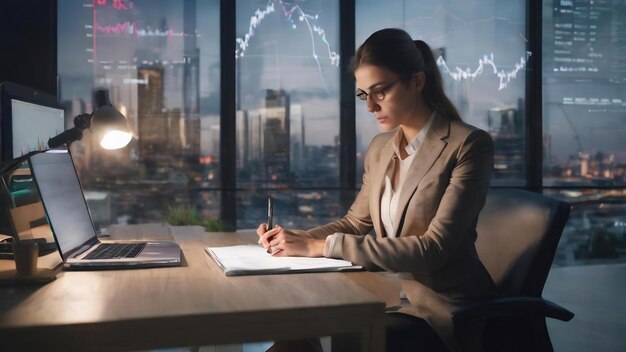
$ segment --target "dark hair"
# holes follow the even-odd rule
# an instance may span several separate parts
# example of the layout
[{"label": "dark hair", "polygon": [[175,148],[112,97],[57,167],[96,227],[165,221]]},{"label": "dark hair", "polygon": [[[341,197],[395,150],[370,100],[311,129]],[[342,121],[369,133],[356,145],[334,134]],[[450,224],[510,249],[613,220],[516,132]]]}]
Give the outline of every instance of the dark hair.
[{"label": "dark hair", "polygon": [[403,80],[409,80],[415,73],[423,72],[425,76],[425,85],[422,93],[425,102],[430,109],[456,120],[461,119],[457,109],[444,93],[442,78],[430,47],[422,40],[413,40],[408,33],[401,29],[390,28],[380,30],[372,34],[357,50],[353,63],[353,72],[362,64],[368,64],[388,69],[396,74]]}]

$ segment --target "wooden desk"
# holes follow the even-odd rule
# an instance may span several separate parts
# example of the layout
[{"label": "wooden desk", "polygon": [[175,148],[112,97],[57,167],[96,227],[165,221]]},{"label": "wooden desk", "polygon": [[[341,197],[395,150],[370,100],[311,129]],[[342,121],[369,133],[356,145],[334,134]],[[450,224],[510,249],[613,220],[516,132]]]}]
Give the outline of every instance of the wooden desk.
[{"label": "wooden desk", "polygon": [[2,350],[130,350],[304,338],[315,336],[333,336],[334,351],[343,345],[343,350],[384,351],[383,302],[363,288],[369,273],[332,273],[226,277],[212,259],[205,254],[203,247],[255,242],[255,234],[222,233],[218,234],[174,234],[184,253],[185,263],[182,267],[108,271],[60,272],[56,281],[40,287],[0,287],[0,345]]}]

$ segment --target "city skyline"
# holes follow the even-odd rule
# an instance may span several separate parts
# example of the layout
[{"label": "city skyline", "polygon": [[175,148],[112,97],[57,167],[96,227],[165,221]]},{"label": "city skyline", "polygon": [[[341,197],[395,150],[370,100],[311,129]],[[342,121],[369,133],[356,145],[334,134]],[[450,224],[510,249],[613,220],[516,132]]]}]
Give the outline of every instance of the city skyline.
[{"label": "city skyline", "polygon": [[[220,104],[219,1],[158,2],[137,0],[120,2],[128,8],[114,8],[111,2],[59,1],[59,16],[73,20],[59,22],[59,68],[60,96],[66,108],[66,124],[78,113],[91,111],[90,93],[95,86],[107,86],[114,104],[127,116],[136,136],[127,149],[104,154],[87,135],[81,143],[74,143],[72,153],[93,208],[103,210],[102,202],[109,202],[97,224],[162,221],[171,204],[193,204],[205,215],[220,217]],[[357,24],[355,48],[373,31],[385,27],[399,27],[430,44],[442,67],[444,61],[450,72],[443,72],[446,93],[458,108],[465,121],[489,132],[495,144],[494,186],[524,186],[526,178],[526,72],[534,60],[543,59],[544,186],[550,187],[611,186],[625,182],[626,152],[617,136],[626,128],[624,103],[625,85],[619,78],[621,49],[608,48],[605,36],[618,40],[625,31],[615,19],[626,11],[609,1],[600,1],[598,18],[588,15],[594,10],[582,3],[584,16],[571,18],[569,4],[544,1],[544,45],[542,58],[527,52],[525,1],[483,0],[471,3],[455,0],[433,2],[396,0],[387,2],[360,0],[356,3]],[[336,1],[249,0],[237,2],[236,38],[244,38],[256,13],[273,4],[275,9],[258,22],[243,54],[236,59],[236,187],[237,227],[250,228],[264,219],[265,196],[277,196],[280,223],[291,226],[317,225],[341,216],[347,206],[340,196],[339,61],[352,59],[332,55],[338,51],[340,20]],[[623,221],[618,217],[603,217],[603,207],[583,203],[602,192],[554,193],[579,203],[575,216],[601,220],[572,221],[570,253],[587,242],[576,230],[595,226],[589,221],[610,225]],[[364,154],[379,126],[364,104],[356,101],[357,182],[359,186]],[[568,54],[560,42],[571,33],[562,30],[575,21],[604,21],[603,27],[581,29],[582,48],[598,35],[594,52],[577,48]],[[583,62],[586,71],[570,69],[562,62]],[[311,27],[297,15],[305,13]],[[518,66],[525,57],[529,66]],[[511,80],[501,80],[514,72]]]},{"label": "city skyline", "polygon": [[[156,23],[162,27],[162,32],[167,32],[165,29],[187,33],[193,33],[194,35],[184,36],[181,42],[169,49],[170,43],[160,38],[154,38],[153,42],[164,57],[177,57],[171,52],[176,51],[181,52],[183,60],[179,62],[175,60],[169,61],[165,58],[154,57],[150,48],[140,45],[133,45],[131,55],[117,61],[129,61],[130,57],[150,56],[152,60],[142,66],[159,65],[170,68],[165,71],[170,78],[164,80],[168,81],[167,97],[162,100],[173,112],[177,107],[183,111],[185,118],[189,118],[191,111],[206,110],[206,100],[218,100],[220,99],[208,98],[201,93],[206,85],[206,80],[200,78],[202,69],[199,58],[206,54],[199,47],[206,47],[206,42],[197,28],[203,21],[197,21],[198,14],[196,10],[201,6],[195,1],[187,0],[175,9],[170,6],[166,9],[178,15],[166,17],[154,10],[147,11],[146,18],[141,20],[143,24]],[[604,143],[611,143],[610,147],[606,148],[593,143],[593,147],[589,147],[590,143],[586,141],[586,134],[581,134],[576,131],[581,130],[579,120],[581,115],[568,112],[580,105],[584,109],[592,105],[604,106],[603,99],[583,99],[564,96],[560,98],[561,102],[558,113],[552,113],[545,119],[547,130],[543,138],[550,141],[546,160],[552,164],[567,166],[574,155],[581,153],[595,154],[600,153],[612,156],[616,164],[623,164],[626,160],[626,151],[621,150],[617,140],[613,138],[596,138]],[[471,84],[469,81],[457,82],[447,80],[447,91],[469,122],[486,129],[489,112],[495,109],[507,109],[514,108],[516,104],[510,103],[492,105],[486,109],[481,107],[478,99],[471,93]],[[128,78],[124,68],[116,70],[108,68],[110,72],[106,72],[106,77],[94,77],[95,82],[109,82],[113,90],[112,95],[118,104],[124,107],[129,118],[137,130],[138,126],[137,110],[136,91],[147,81],[139,77]],[[430,43],[446,45],[446,41],[454,43],[455,38],[448,35],[441,37],[438,33],[453,30],[459,21],[458,16],[452,15],[449,8],[438,6],[424,12],[432,14],[428,16],[421,16],[419,21],[415,18],[403,18],[401,22],[409,30],[420,22],[430,23],[435,20],[444,19],[439,25],[439,29],[433,28],[429,35],[427,31],[421,35],[435,38]],[[331,133],[319,133],[318,128],[328,129],[328,125],[315,120],[315,111],[319,109],[316,105],[312,110],[300,104],[307,111],[306,118],[313,122],[304,132],[310,136],[303,135],[303,139],[310,145],[333,145],[335,136]],[[364,118],[371,121],[357,131],[359,143],[357,147],[360,153],[363,152],[373,134],[377,133],[378,129],[373,118],[365,117],[357,117],[358,121],[363,122]],[[264,20],[263,27],[257,28],[257,32],[263,32],[262,29],[281,27],[286,23],[290,23],[287,17],[278,15]],[[248,3],[249,9],[238,10],[241,26],[246,27],[249,14],[254,12],[253,9],[269,2],[263,1],[251,1]],[[250,100],[251,96],[247,94],[245,89],[240,89],[238,104],[245,108],[254,108],[255,102]],[[117,9],[108,13],[103,10],[98,12],[110,21],[120,21],[124,19],[118,17],[126,14],[128,10],[121,10]],[[565,8],[571,5],[566,4],[558,6],[551,10],[555,17],[554,28],[561,28],[569,19],[555,15],[560,13],[560,8]],[[282,89],[280,79],[276,89],[288,91],[294,101],[302,100],[302,90],[296,89]],[[436,49],[445,56],[453,55],[453,49],[459,49],[458,44]],[[200,137],[192,138],[204,148],[195,145],[195,149],[201,148],[205,150],[214,148],[206,146],[215,146],[215,141],[205,142],[197,142]],[[263,48],[263,43],[268,41],[264,39],[264,33],[258,33],[252,42]],[[141,2],[137,1],[134,8],[135,16],[144,15],[145,6],[140,8]],[[219,111],[212,107],[211,111],[212,115],[203,115],[202,118],[218,119]],[[516,6],[495,7],[496,11],[515,12]],[[514,34],[517,23],[510,19],[510,23],[505,26]],[[67,76],[72,77],[71,70],[61,77],[61,83],[64,87],[72,84],[65,84]],[[319,144],[317,138],[311,138],[311,135],[317,136],[322,135],[326,136],[327,142]],[[608,13],[607,2],[602,2],[603,7],[599,10],[601,14]],[[270,88],[259,89],[247,88],[257,95]],[[266,48],[256,54],[265,60],[268,56],[263,53],[270,49]],[[243,77],[244,81],[248,82],[259,73],[254,73]],[[305,10],[315,14],[318,18],[325,18],[321,14],[307,8]],[[217,8],[205,5],[204,9],[209,13]],[[477,5],[486,8],[492,3],[487,1]],[[248,51],[246,61],[255,56],[253,52]],[[284,67],[288,71],[289,61],[275,67]],[[550,109],[555,104],[548,100],[546,109]],[[310,8],[314,8],[319,2],[308,2]],[[280,75],[280,71],[273,73],[284,79],[290,75]],[[79,65],[66,65],[67,68],[76,69]],[[616,98],[607,100],[619,104],[620,100]],[[405,6],[414,4],[419,2],[402,2]],[[332,24],[323,23],[329,30],[333,28]],[[362,108],[358,104],[357,114],[362,114]],[[572,142],[579,143],[575,150],[571,145]],[[180,75],[184,76],[182,82],[175,77]],[[114,38],[103,37],[106,48],[106,41]],[[240,67],[238,71],[249,71],[249,69]],[[331,125],[337,123],[337,117],[335,112],[334,121]],[[335,105],[335,101],[330,100],[331,104],[325,104],[329,106]],[[237,62],[240,66],[244,64],[240,58]],[[263,72],[271,72],[264,65]],[[101,67],[96,63],[91,63],[95,68]],[[479,114],[481,108],[488,113]],[[213,124],[200,123],[201,127]],[[69,95],[66,90],[62,90],[63,95]],[[597,128],[591,128],[591,132],[596,133]],[[492,22],[490,26],[495,26],[498,22]],[[599,109],[596,114],[602,113],[603,109]],[[546,95],[550,99],[550,89]],[[562,70],[568,73],[575,70]],[[120,43],[114,42],[117,48]],[[557,119],[549,118],[556,115]],[[115,82],[123,82],[120,84],[113,84]],[[558,122],[559,129],[554,124]],[[601,133],[609,133],[612,131],[605,131]],[[563,127],[562,122],[568,123]],[[367,13],[360,14],[367,17]],[[469,22],[467,16],[464,21]],[[251,50],[258,50],[254,46]],[[576,55],[588,54],[584,52]],[[364,134],[363,129],[369,132]],[[452,0],[449,4],[455,4]],[[103,60],[107,62],[115,60]],[[102,22],[101,27],[106,25]],[[550,67],[545,70],[552,70]],[[514,90],[514,87],[507,90]],[[124,38],[124,43],[128,42]],[[247,83],[245,87],[250,87]],[[197,85],[199,89],[193,87]],[[183,138],[187,134],[183,133]],[[272,32],[281,32],[273,30]],[[359,33],[363,33],[362,29]],[[610,116],[606,118],[614,118]]]}]

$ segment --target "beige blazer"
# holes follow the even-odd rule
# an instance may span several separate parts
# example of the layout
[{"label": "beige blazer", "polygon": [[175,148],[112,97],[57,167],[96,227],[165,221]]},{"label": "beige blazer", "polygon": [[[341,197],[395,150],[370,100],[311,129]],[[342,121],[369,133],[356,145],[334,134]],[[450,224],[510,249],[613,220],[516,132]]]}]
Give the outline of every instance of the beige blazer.
[{"label": "beige blazer", "polygon": [[[380,208],[385,176],[393,171],[397,160],[393,149],[392,138],[395,132],[381,133],[373,139],[366,155],[362,187],[347,215],[337,221],[306,231],[314,238],[323,238],[334,233],[340,233],[329,257],[346,259],[372,270],[382,270],[401,273],[401,286],[411,304],[399,311],[425,319],[443,339],[451,350],[457,350],[458,346],[455,338],[450,314],[457,306],[492,294],[495,289],[494,283],[479,258],[475,248],[477,218],[484,204],[493,168],[493,144],[489,134],[465,123],[437,114],[406,175],[393,223],[398,224],[397,237],[388,237],[382,224]],[[375,235],[368,234],[373,228]]]}]

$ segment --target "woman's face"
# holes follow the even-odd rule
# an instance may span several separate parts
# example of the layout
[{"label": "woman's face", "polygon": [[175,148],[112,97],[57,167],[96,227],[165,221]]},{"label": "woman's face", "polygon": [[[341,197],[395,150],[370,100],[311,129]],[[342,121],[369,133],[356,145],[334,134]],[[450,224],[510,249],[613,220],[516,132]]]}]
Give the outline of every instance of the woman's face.
[{"label": "woman's face", "polygon": [[374,113],[379,123],[384,131],[389,131],[408,121],[412,118],[421,99],[419,98],[424,82],[422,73],[418,73],[408,81],[402,80],[394,73],[387,69],[372,65],[364,64],[360,64],[354,73],[356,79],[357,97],[364,99],[369,111]]}]

